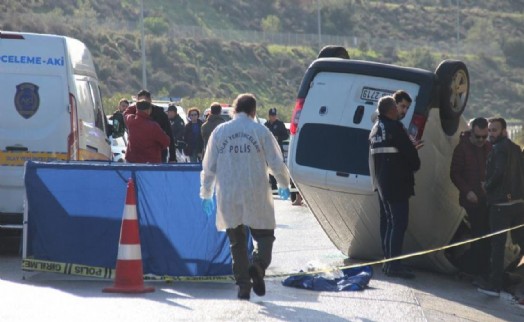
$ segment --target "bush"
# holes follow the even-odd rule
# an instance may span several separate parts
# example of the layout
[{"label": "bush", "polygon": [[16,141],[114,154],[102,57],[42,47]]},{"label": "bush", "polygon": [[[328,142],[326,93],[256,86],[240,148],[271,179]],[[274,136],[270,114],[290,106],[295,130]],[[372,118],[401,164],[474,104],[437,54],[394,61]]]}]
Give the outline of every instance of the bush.
[{"label": "bush", "polygon": [[506,58],[507,63],[511,65],[520,67],[524,67],[524,61],[522,58],[522,54],[524,51],[524,40],[518,38],[514,38],[516,39],[511,39],[506,41],[502,46],[502,50]]},{"label": "bush", "polygon": [[151,33],[155,35],[159,35],[167,33],[169,29],[169,24],[161,17],[147,17],[145,18],[144,19],[144,28],[148,30]]}]

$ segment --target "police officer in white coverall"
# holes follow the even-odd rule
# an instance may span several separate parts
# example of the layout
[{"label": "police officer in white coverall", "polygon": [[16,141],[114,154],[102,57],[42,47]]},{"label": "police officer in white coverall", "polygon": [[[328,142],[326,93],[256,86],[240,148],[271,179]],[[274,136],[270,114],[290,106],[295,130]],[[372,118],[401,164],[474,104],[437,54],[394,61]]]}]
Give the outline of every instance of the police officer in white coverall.
[{"label": "police officer in white coverall", "polygon": [[[218,230],[225,230],[229,238],[235,279],[238,286],[238,299],[249,300],[251,289],[259,296],[265,295],[264,272],[271,263],[274,232],[276,225],[272,194],[267,183],[268,171],[276,178],[279,187],[278,191],[281,198],[286,200],[289,196],[289,175],[276,139],[266,127],[254,121],[256,113],[256,98],[251,94],[240,94],[233,103],[235,113],[233,120],[219,125],[211,134],[202,166],[200,195],[204,211],[210,216],[214,208],[213,193],[216,189],[217,208],[216,225]],[[247,245],[247,228],[256,243],[253,253],[253,263],[249,264]]]}]

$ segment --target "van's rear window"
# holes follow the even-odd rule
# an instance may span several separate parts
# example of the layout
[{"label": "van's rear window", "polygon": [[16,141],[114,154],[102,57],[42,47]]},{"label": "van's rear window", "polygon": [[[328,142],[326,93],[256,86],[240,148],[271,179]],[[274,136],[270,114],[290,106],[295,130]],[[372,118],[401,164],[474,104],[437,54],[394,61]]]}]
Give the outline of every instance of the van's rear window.
[{"label": "van's rear window", "polygon": [[309,123],[304,125],[300,131],[296,153],[296,162],[301,165],[326,170],[362,175],[369,175],[369,167],[368,162],[369,148],[368,139],[370,131],[368,130],[340,126],[321,124]]}]

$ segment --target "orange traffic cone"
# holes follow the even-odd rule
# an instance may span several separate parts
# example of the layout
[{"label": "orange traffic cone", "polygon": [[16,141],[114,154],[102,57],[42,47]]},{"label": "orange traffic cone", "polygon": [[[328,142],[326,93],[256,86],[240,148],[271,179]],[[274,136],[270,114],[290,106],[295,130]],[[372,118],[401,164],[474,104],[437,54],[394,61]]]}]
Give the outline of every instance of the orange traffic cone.
[{"label": "orange traffic cone", "polygon": [[128,182],[126,199],[121,228],[120,240],[117,259],[115,278],[115,282],[113,287],[104,288],[102,292],[123,293],[145,293],[154,291],[154,287],[144,287],[143,276],[143,269],[141,255],[141,248],[139,234],[139,228],[137,216],[135,190],[134,181],[130,178]]}]

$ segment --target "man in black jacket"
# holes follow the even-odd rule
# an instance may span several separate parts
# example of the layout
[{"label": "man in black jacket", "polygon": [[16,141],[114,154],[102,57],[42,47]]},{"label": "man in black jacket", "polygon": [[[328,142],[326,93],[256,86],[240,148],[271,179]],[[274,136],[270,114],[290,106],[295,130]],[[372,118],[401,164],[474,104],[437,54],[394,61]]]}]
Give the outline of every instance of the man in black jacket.
[{"label": "man in black jacket", "polygon": [[221,117],[222,110],[222,106],[217,102],[213,102],[210,106],[210,113],[206,120],[202,125],[201,129],[201,133],[203,140],[204,145],[203,154],[204,156],[207,145],[209,139],[214,129],[219,125],[226,121]]},{"label": "man in black jacket", "polygon": [[268,119],[264,124],[271,132],[276,139],[283,153],[283,141],[289,139],[289,134],[286,128],[284,123],[278,119],[277,114],[277,108],[271,108],[268,113]]},{"label": "man in black jacket", "polygon": [[123,115],[123,113],[127,108],[129,106],[129,102],[126,98],[122,98],[119,102],[118,108],[117,109],[109,119],[113,121],[112,126],[112,134],[113,138],[116,138],[124,136],[124,133],[127,131]]},{"label": "man in black jacket", "polygon": [[[277,114],[277,108],[270,108],[268,114],[268,119],[264,124],[270,131],[276,139],[280,148],[283,154],[283,141],[289,139],[289,134],[286,128],[284,123],[278,119]],[[269,175],[269,180],[272,190],[277,190],[277,185],[276,181],[273,176]]]},{"label": "man in black jacket", "polygon": [[[178,113],[177,107],[175,103],[170,103],[168,107],[167,113],[171,128],[172,133],[172,137],[173,143],[177,149],[181,152],[184,146],[179,146],[179,141],[183,141],[184,131],[185,127],[185,123],[181,116]],[[182,160],[174,160],[178,162]]]},{"label": "man in black jacket", "polygon": [[[392,258],[402,255],[402,246],[405,232],[408,226],[409,206],[409,199],[414,193],[414,172],[420,168],[420,160],[416,149],[398,118],[397,104],[392,96],[385,96],[380,99],[378,103],[379,116],[370,133],[370,172],[379,194],[379,199],[385,211],[386,219],[386,229],[383,244],[384,258]],[[385,275],[406,278],[413,278],[414,274],[397,260],[385,263],[384,270]]]},{"label": "man in black jacket", "polygon": [[[168,151],[167,149],[162,151],[162,161],[176,162],[176,156],[175,143],[172,137],[171,125],[167,115],[163,108],[152,104],[152,111],[150,115],[150,118],[157,122],[165,133],[169,136],[170,140],[169,151],[169,161],[167,157]],[[139,91],[137,95],[137,101],[144,100],[151,102],[151,93],[144,89]]]},{"label": "man in black jacket", "polygon": [[[487,201],[490,206],[489,214],[490,230],[494,232],[524,224],[524,173],[522,155],[519,146],[514,143],[507,137],[506,122],[503,118],[491,118],[488,124],[489,141],[494,145],[488,157],[486,168],[486,181],[484,185],[487,197]],[[504,256],[506,240],[506,232],[491,237],[491,273],[487,283],[480,283],[478,291],[491,296],[499,296],[503,285],[504,263]],[[521,250],[521,256],[524,251],[524,228],[511,230],[512,241],[518,244]]]}]

